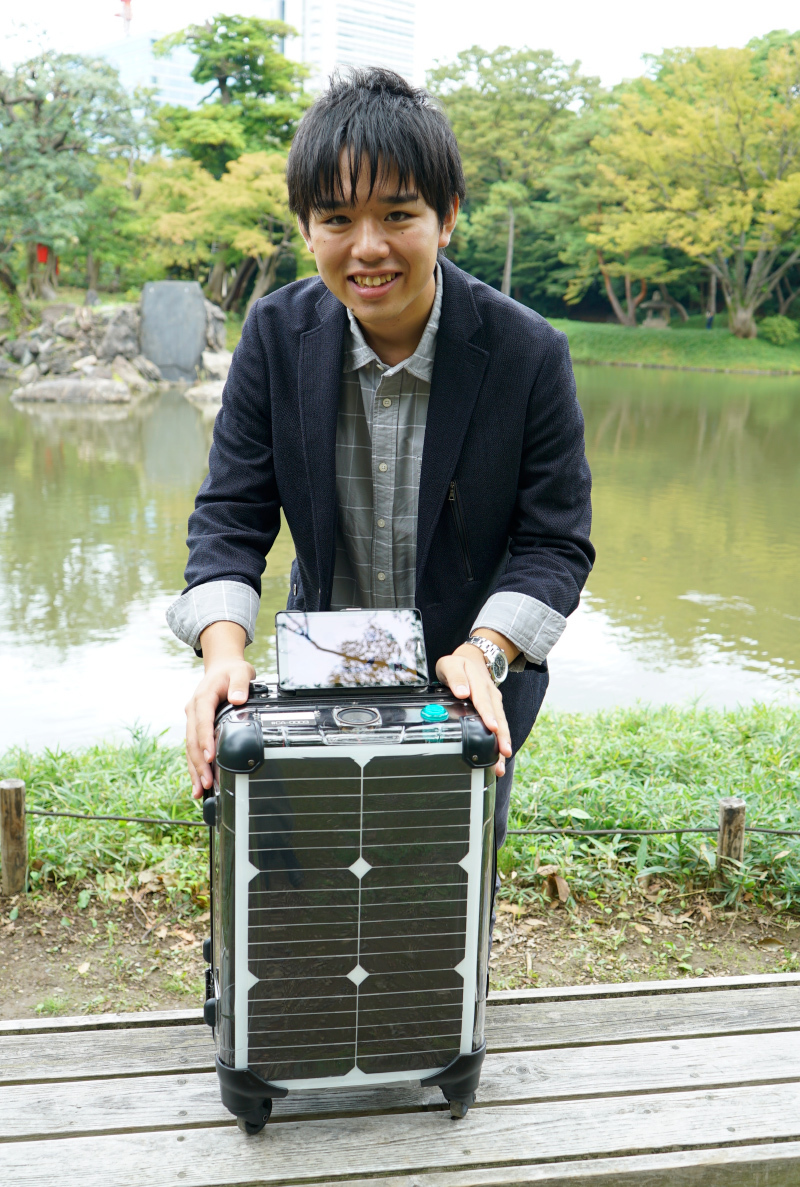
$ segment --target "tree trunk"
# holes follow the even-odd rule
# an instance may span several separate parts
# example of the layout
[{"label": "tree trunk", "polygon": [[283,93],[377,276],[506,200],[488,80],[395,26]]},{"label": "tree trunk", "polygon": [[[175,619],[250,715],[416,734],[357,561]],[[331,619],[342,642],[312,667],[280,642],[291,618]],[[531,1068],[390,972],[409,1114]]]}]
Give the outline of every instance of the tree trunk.
[{"label": "tree trunk", "polygon": [[668,293],[665,285],[661,282],[659,286],[660,287],[664,298],[670,306],[678,312],[683,322],[688,322],[689,318],[689,314],[682,303]]},{"label": "tree trunk", "polygon": [[52,248],[48,251],[48,258],[45,267],[45,271],[43,285],[43,294],[50,300],[57,298],[58,287],[57,258]]},{"label": "tree trunk", "polygon": [[27,273],[25,289],[25,296],[30,299],[39,299],[41,296],[41,276],[38,263],[37,254],[37,246],[35,242],[29,242],[26,246],[26,269]]},{"label": "tree trunk", "polygon": [[[798,290],[792,289],[788,279],[783,278],[776,287],[776,294],[778,301],[778,311],[781,316],[788,316],[788,312],[798,295]],[[787,290],[787,294],[784,298],[783,291],[784,282]]]},{"label": "tree trunk", "polygon": [[508,206],[509,222],[508,229],[507,248],[501,290],[504,295],[510,296],[513,264],[515,224],[515,217],[513,205],[510,202]]},{"label": "tree trunk", "polygon": [[87,290],[98,291],[99,282],[100,260],[98,260],[90,249],[87,253],[86,266],[86,284]]},{"label": "tree trunk", "polygon": [[717,275],[715,271],[710,271],[709,288],[709,294],[706,318],[706,329],[713,329],[713,324],[717,309]]},{"label": "tree trunk", "polygon": [[247,308],[245,316],[247,316],[255,303],[268,292],[275,280],[278,264],[289,244],[288,237],[280,244],[272,254],[258,261],[258,275]]},{"label": "tree trunk", "polygon": [[626,273],[624,277],[627,311],[624,310],[613,288],[610,274],[602,255],[598,250],[598,264],[604,281],[607,297],[620,324],[632,327],[636,325],[636,310],[645,297],[647,290],[646,282],[641,280],[641,289],[637,298],[632,295],[630,274]]},{"label": "tree trunk", "polygon": [[248,255],[239,263],[234,280],[222,305],[224,310],[229,311],[241,300],[253,270],[257,267],[256,261]]},{"label": "tree trunk", "polygon": [[207,295],[210,300],[217,304],[221,304],[225,294],[223,290],[224,286],[226,271],[226,265],[222,251],[219,251],[216,256],[207,285]]},{"label": "tree trunk", "polygon": [[757,327],[754,315],[755,311],[754,307],[729,306],[729,322],[731,330],[736,337],[751,339],[757,337]]}]

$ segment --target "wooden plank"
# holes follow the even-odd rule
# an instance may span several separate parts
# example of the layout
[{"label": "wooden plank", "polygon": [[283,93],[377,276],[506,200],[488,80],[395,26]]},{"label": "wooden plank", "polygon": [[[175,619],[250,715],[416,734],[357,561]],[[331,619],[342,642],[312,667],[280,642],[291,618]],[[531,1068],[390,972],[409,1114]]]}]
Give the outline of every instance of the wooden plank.
[{"label": "wooden plank", "polygon": [[765,987],[776,987],[800,984],[800,973],[782,973],[778,974],[756,974],[733,977],[679,978],[669,980],[629,982],[499,991],[491,991],[488,997],[488,1005],[498,1005],[553,1000],[563,1001],[618,997],[648,996]]},{"label": "wooden plank", "polygon": [[0,1021],[0,1035],[12,1035],[117,1029],[128,1029],[140,1027],[197,1025],[203,1022],[203,1014],[201,1009],[89,1015],[63,1017],[22,1019]]},{"label": "wooden plank", "polygon": [[492,1051],[534,1050],[562,1046],[588,1046],[607,1043],[636,1042],[659,1038],[683,1038],[790,1030],[797,1026],[800,1015],[800,986],[779,988],[741,989],[704,994],[668,995],[652,998],[608,999],[504,1005],[495,1005],[487,1015],[487,1042]]},{"label": "wooden plank", "polygon": [[[659,998],[608,999],[495,1006],[487,1015],[487,1042],[492,1052],[574,1047],[665,1039],[697,1038],[720,1034],[750,1034],[789,1031],[797,1026],[800,1015],[800,986],[769,989],[743,989],[706,994],[669,995]],[[0,1036],[0,1084],[4,1084],[209,1071],[214,1069],[211,1032],[206,1026],[135,1028],[102,1032]]]},{"label": "wooden plank", "polygon": [[[614,1158],[509,1167],[499,1167],[374,1178],[336,1180],[335,1187],[797,1187],[800,1177],[800,1143],[787,1142],[761,1145]],[[329,1179],[317,1187],[334,1187]]]},{"label": "wooden plank", "polygon": [[[727,1037],[679,1042],[657,1042],[623,1047],[573,1048],[519,1055],[489,1055],[484,1064],[476,1108],[581,1098],[793,1081],[800,1078],[800,1033]],[[1,1141],[139,1130],[152,1130],[231,1123],[232,1117],[221,1104],[216,1073],[184,1076],[166,1076],[0,1087]],[[420,1111],[447,1107],[439,1089],[407,1086],[393,1088],[291,1093],[275,1104],[271,1124],[301,1118]]]},{"label": "wooden plank", "polygon": [[[683,978],[663,981],[615,983],[501,991],[491,991],[488,998],[488,1006],[543,1001],[568,1001],[715,991],[723,989],[777,987],[800,984],[800,973],[759,974],[736,977]],[[171,1025],[195,1025],[203,1022],[202,1009],[71,1016],[67,1017],[0,1020],[0,1035],[117,1029]]]},{"label": "wooden plank", "polygon": [[557,1109],[550,1104],[475,1109],[464,1122],[453,1123],[447,1113],[433,1112],[292,1122],[272,1125],[249,1139],[234,1126],[31,1142],[13,1142],[0,1146],[0,1179],[20,1187],[109,1187],[109,1168],[113,1168],[113,1187],[222,1187],[302,1183],[440,1171],[463,1171],[488,1166],[539,1164],[583,1158],[621,1157],[692,1148],[800,1139],[800,1083],[788,1085],[562,1102]]}]

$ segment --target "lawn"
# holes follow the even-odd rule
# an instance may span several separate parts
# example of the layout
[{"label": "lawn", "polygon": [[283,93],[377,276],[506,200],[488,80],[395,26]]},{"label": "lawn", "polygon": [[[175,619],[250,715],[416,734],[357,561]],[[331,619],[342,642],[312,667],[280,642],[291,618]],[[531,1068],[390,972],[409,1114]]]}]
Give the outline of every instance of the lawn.
[{"label": "lawn", "polygon": [[646,330],[640,327],[626,327],[610,323],[599,323],[562,319],[550,319],[553,326],[567,334],[573,361],[577,363],[608,363],[671,367],[711,368],[717,370],[768,371],[787,371],[800,372],[800,341],[780,348],[761,338],[745,340],[737,338],[722,324],[709,331],[693,326],[678,328],[677,323],[665,330]]}]

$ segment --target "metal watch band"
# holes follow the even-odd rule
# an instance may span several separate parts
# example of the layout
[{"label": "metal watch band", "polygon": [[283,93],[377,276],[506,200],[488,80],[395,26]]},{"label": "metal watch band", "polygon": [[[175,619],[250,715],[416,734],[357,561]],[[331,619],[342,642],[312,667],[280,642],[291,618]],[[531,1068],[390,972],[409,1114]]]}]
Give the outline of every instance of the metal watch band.
[{"label": "metal watch band", "polygon": [[487,668],[492,679],[496,686],[500,684],[505,678],[508,672],[508,666],[506,662],[504,674],[499,678],[495,677],[494,664],[498,656],[505,658],[504,654],[499,646],[490,640],[480,635],[473,635],[466,641],[477,648],[483,653]]}]

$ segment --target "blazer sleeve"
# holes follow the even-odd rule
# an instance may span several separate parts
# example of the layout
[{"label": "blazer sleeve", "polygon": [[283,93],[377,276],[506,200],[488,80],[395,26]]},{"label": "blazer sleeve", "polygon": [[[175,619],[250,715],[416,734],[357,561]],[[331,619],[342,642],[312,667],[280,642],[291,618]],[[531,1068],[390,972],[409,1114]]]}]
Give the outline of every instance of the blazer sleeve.
[{"label": "blazer sleeve", "polygon": [[585,452],[583,415],[579,405],[566,334],[549,329],[550,344],[530,394],[527,411],[516,501],[509,531],[509,559],[493,593],[511,591],[525,594],[566,617],[577,608],[580,594],[595,560],[595,551],[589,539],[591,523],[591,476]]},{"label": "blazer sleeve", "polygon": [[245,582],[259,595],[266,557],[280,530],[280,504],[274,468],[268,367],[254,308],[247,319],[233,358],[223,393],[222,406],[216,418],[209,460],[209,472],[198,492],[188,531],[189,559],[185,570],[186,592],[206,582],[224,580]]}]

